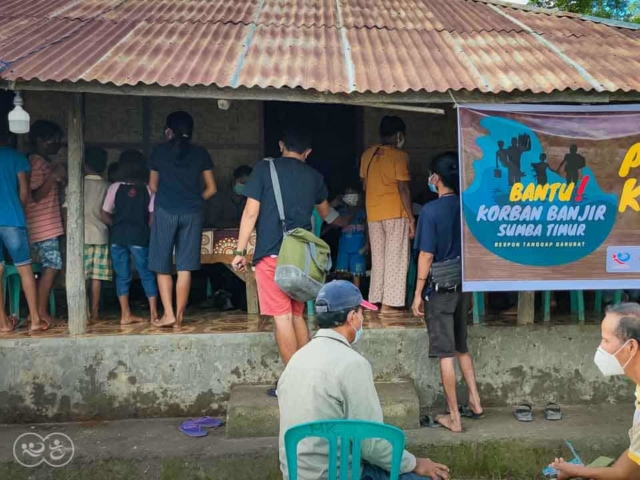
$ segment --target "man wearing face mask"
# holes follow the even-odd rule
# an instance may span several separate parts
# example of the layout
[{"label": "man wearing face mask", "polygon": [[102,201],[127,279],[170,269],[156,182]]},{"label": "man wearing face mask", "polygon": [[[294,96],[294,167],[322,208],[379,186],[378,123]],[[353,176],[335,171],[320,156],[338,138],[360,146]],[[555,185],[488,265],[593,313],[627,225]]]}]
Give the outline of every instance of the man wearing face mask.
[{"label": "man wearing face mask", "polygon": [[[439,359],[442,382],[450,414],[436,417],[437,423],[456,433],[462,432],[461,416],[478,419],[484,416],[474,374],[473,362],[467,346],[467,322],[469,307],[469,295],[461,292],[461,223],[459,191],[459,165],[457,152],[449,152],[436,157],[432,162],[429,188],[438,195],[438,199],[427,203],[421,213],[414,247],[419,250],[418,267],[418,276],[412,310],[416,316],[424,316],[429,336],[429,355]],[[460,408],[457,403],[455,364],[457,358],[469,391],[469,406]]]},{"label": "man wearing face mask", "polygon": [[606,376],[624,375],[636,384],[636,408],[632,427],[629,432],[630,440],[630,446],[611,467],[601,468],[592,468],[570,464],[561,458],[554,461],[550,466],[558,471],[558,480],[564,480],[574,478],[587,478],[597,480],[621,480],[640,479],[640,321],[640,305],[636,303],[624,303],[608,307],[606,315],[601,325],[601,333],[602,339],[595,356],[594,360],[601,373]]},{"label": "man wearing face mask", "polygon": [[[289,479],[284,444],[284,435],[289,428],[302,423],[322,420],[345,419],[383,422],[382,410],[374,384],[371,366],[365,358],[351,348],[361,337],[363,332],[363,309],[378,310],[375,306],[363,300],[361,293],[353,284],[345,281],[334,281],[324,286],[318,295],[316,302],[317,319],[319,330],[313,340],[294,355],[280,378],[278,386],[280,419],[280,455],[281,469],[285,480]],[[328,449],[326,441],[316,438],[302,440],[298,448],[298,480],[327,479]],[[388,480],[392,451],[386,440],[368,440],[362,444],[362,480]],[[415,480],[427,477],[445,480],[449,478],[448,468],[427,459],[417,458],[405,450],[403,455],[400,480]]]},{"label": "man wearing face mask", "polygon": [[371,147],[362,154],[359,176],[363,179],[366,199],[366,212],[369,230],[372,259],[371,283],[369,295],[371,303],[382,304],[381,314],[396,314],[400,308],[404,308],[406,300],[406,284],[409,262],[410,241],[415,235],[415,221],[412,208],[410,189],[409,157],[404,149],[406,126],[402,119],[396,116],[385,116],[380,123],[380,144]]},{"label": "man wearing face mask", "polygon": [[245,185],[252,172],[252,168],[246,165],[243,165],[236,168],[233,173],[233,182],[230,189],[219,192],[208,201],[205,208],[205,228],[238,228],[241,220],[243,211],[246,204],[246,198],[243,194]]}]

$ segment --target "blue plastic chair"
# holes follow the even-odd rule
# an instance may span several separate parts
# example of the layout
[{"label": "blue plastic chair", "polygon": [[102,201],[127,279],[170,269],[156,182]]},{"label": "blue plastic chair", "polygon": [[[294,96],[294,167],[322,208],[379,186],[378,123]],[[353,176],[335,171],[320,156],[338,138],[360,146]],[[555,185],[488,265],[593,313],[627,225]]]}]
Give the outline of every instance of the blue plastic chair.
[{"label": "blue plastic chair", "polygon": [[[386,424],[355,420],[327,420],[302,424],[290,428],[285,434],[284,439],[289,475],[289,480],[297,480],[297,448],[300,441],[310,437],[317,437],[327,439],[329,446],[328,465],[329,463],[328,476],[329,480],[337,480],[338,466],[338,440],[340,440],[340,459],[348,459],[351,453],[351,479],[360,479],[361,457],[361,441],[369,439],[383,439],[390,443],[392,450],[392,458],[390,476],[390,480],[398,480],[405,443],[405,436],[402,430]],[[347,480],[349,476],[349,467],[342,463],[340,469],[340,480]]]}]

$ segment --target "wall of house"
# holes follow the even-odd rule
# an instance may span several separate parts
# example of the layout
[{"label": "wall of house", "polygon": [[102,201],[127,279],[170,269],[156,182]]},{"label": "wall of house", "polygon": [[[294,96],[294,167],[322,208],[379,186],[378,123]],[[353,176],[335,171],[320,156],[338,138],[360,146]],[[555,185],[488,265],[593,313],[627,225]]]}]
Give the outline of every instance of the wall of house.
[{"label": "wall of house", "polygon": [[[242,164],[254,165],[262,156],[264,139],[263,118],[263,102],[242,101],[233,103],[228,111],[219,110],[216,100],[200,100],[159,97],[140,97],[86,94],[86,107],[85,141],[90,145],[102,146],[108,150],[110,162],[116,161],[121,151],[131,148],[147,151],[162,140],[166,115],[175,110],[185,110],[193,115],[195,122],[194,141],[206,147],[214,160],[216,177],[223,186],[230,181],[233,169]],[[389,114],[398,115],[404,119],[407,125],[407,142],[405,147],[410,156],[413,179],[413,190],[417,195],[426,188],[428,163],[436,154],[457,148],[457,113],[453,108],[447,109],[444,116],[364,107],[362,111],[362,139],[356,139],[356,144],[367,146],[378,141],[378,127],[382,117]],[[26,92],[26,107],[33,120],[44,119],[53,121],[65,128],[65,111],[67,99],[65,93],[35,92]],[[59,155],[66,156],[64,149]]]},{"label": "wall of house", "polygon": [[410,155],[410,168],[412,176],[412,193],[416,196],[427,189],[429,161],[437,154],[452,150],[457,150],[457,111],[452,108],[445,108],[445,115],[439,115],[372,108],[364,108],[363,120],[364,144],[367,146],[378,142],[378,130],[381,119],[386,115],[398,115],[405,121],[407,128],[406,143],[404,147]]},{"label": "wall of house", "polygon": [[[108,150],[110,162],[116,161],[121,151],[131,148],[147,151],[163,140],[165,117],[174,110],[185,110],[193,116],[195,122],[194,141],[207,149],[214,160],[216,179],[223,185],[230,181],[234,167],[244,164],[252,165],[261,157],[263,148],[262,113],[262,102],[233,102],[229,111],[220,111],[215,100],[198,100],[157,97],[148,98],[125,96],[87,94],[85,102],[85,142],[89,145],[102,146]],[[66,128],[65,112],[67,97],[62,93],[38,92],[27,92],[25,101],[32,120],[45,119],[53,121]],[[63,158],[66,154],[64,149],[60,154]]]}]

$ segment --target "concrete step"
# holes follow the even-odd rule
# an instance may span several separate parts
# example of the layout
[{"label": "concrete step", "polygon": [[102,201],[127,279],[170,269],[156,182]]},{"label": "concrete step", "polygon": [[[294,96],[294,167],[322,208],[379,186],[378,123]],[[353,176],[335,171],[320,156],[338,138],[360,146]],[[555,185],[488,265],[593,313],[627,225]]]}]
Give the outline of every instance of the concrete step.
[{"label": "concrete step", "polygon": [[[279,414],[277,398],[267,396],[266,391],[269,387],[264,385],[239,385],[232,388],[227,410],[227,423],[226,434],[228,438],[243,438],[277,436],[279,432]],[[415,429],[419,428],[420,407],[418,397],[413,383],[409,381],[385,382],[376,383],[376,387],[383,411],[385,422],[405,430]]]},{"label": "concrete step", "polygon": [[[205,438],[189,439],[178,430],[183,418],[164,418],[103,422],[89,422],[69,424],[0,425],[0,480],[50,480],[54,479],[95,480],[204,480],[282,480],[279,469],[277,437],[227,439],[222,429],[211,432]],[[589,462],[602,455],[617,458],[629,446],[628,430],[631,424],[634,406],[630,404],[569,407],[563,405],[564,419],[557,422],[545,422],[541,407],[535,410],[533,422],[528,424],[517,422],[510,409],[488,409],[483,420],[463,420],[464,433],[455,435],[443,429],[423,428],[407,432],[407,449],[418,456],[427,456],[450,467],[453,478],[457,480],[474,479],[542,480],[541,470],[555,456],[571,456],[564,444],[564,439],[570,440],[583,460]],[[14,442],[27,431],[44,437],[54,432],[65,433],[75,443],[75,456],[65,468],[54,468],[43,465],[37,468],[27,468],[18,464],[13,455]]]}]

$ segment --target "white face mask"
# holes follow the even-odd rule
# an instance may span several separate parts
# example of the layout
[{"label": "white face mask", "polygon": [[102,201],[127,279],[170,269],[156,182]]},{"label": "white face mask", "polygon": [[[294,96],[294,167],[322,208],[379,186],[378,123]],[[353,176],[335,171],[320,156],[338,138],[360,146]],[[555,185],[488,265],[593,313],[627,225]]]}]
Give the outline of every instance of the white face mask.
[{"label": "white face mask", "polygon": [[402,149],[405,143],[405,138],[403,134],[402,139],[400,139],[400,135],[397,144],[397,148]]},{"label": "white face mask", "polygon": [[357,314],[359,315],[361,324],[359,329],[356,329],[350,321],[349,323],[354,330],[355,332],[355,338],[352,344],[356,344],[361,338],[363,334],[363,327],[364,319],[361,315]]},{"label": "white face mask", "polygon": [[346,194],[344,195],[343,196],[343,201],[346,205],[351,206],[357,206],[359,199],[359,195],[357,194]]},{"label": "white face mask", "polygon": [[594,358],[594,362],[604,376],[613,376],[624,375],[624,370],[633,358],[632,357],[626,362],[624,366],[619,363],[616,356],[629,342],[628,340],[613,354],[606,351],[601,347],[598,348]]}]

